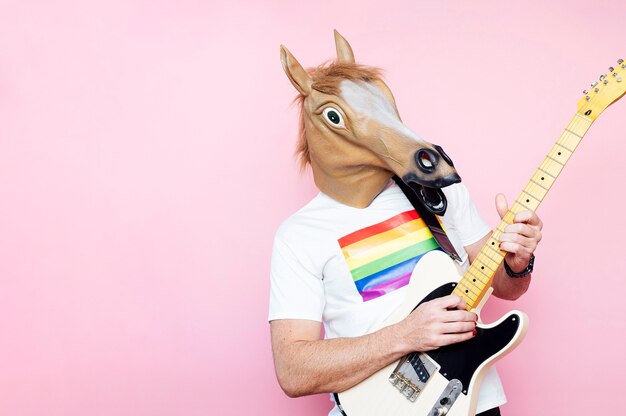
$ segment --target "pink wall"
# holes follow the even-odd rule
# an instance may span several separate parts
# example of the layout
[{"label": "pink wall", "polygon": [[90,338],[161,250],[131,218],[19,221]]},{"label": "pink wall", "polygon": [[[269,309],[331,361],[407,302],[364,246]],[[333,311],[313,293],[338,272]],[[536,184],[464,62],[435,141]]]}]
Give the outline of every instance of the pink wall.
[{"label": "pink wall", "polygon": [[[329,407],[325,396],[293,400],[284,397],[274,378],[266,319],[269,259],[273,233],[280,221],[316,194],[308,176],[299,176],[292,157],[297,121],[292,88],[279,66],[278,45],[283,42],[307,67],[333,57],[332,28],[337,28],[352,42],[358,61],[383,67],[406,123],[426,138],[446,146],[488,220],[497,221],[491,198],[500,190],[514,197],[573,114],[581,90],[625,52],[624,47],[624,1],[498,2],[355,2],[287,2],[115,1],[99,2],[2,0],[0,8],[0,415],[320,415]],[[526,342],[499,366],[510,398],[505,415],[616,414],[613,398],[621,397],[626,363],[622,355],[626,325],[623,306],[625,280],[620,248],[626,228],[621,210],[623,203],[626,101],[608,110],[590,132],[540,212],[546,225],[532,290],[514,306],[530,314],[531,326]],[[493,300],[486,315],[493,319],[514,305]]]}]

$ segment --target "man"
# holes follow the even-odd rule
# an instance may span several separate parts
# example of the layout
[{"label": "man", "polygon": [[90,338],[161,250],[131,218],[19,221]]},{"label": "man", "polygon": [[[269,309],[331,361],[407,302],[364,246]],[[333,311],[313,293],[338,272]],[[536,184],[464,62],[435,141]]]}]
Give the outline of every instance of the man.
[{"label": "man", "polygon": [[[284,47],[281,51],[283,66],[294,87],[300,92],[303,117],[300,152],[305,161],[311,164],[315,181],[322,192],[302,209],[285,221],[277,232],[272,259],[270,309],[271,334],[277,378],[285,393],[291,397],[328,392],[341,392],[359,383],[380,369],[414,351],[425,352],[470,339],[476,335],[476,314],[465,310],[465,302],[457,295],[448,295],[424,303],[398,323],[376,330],[402,301],[408,280],[407,267],[416,265],[422,256],[439,247],[403,193],[390,179],[394,173],[407,182],[416,181],[416,189],[430,189],[421,196],[425,205],[438,214],[447,235],[460,257],[459,266],[464,270],[472,263],[492,232],[478,213],[469,195],[442,149],[424,142],[401,123],[391,94],[376,72],[355,64],[352,50],[345,39],[335,32],[338,62],[307,73]],[[492,283],[495,297],[514,300],[527,291],[530,282],[533,254],[541,238],[542,221],[532,211],[520,211],[500,236],[500,248],[506,252],[506,269],[501,265],[495,272]],[[477,411],[492,415],[500,414],[497,407],[506,401],[497,373],[491,369],[481,387]],[[501,218],[508,212],[504,195],[497,195],[496,208]],[[335,406],[330,415],[340,415],[340,410]],[[319,339],[323,324],[326,339]]]}]

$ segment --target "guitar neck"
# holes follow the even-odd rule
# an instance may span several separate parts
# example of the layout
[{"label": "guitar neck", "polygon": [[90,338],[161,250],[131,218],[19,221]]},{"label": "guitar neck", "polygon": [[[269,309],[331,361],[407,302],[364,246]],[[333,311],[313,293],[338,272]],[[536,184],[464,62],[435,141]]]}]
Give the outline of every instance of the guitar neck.
[{"label": "guitar neck", "polygon": [[499,248],[500,237],[507,225],[512,223],[516,214],[522,211],[529,210],[535,211],[541,203],[593,122],[592,119],[577,113],[565,129],[510,208],[461,279],[453,292],[465,299],[467,305],[466,309],[470,310],[477,307],[491,285],[492,280],[496,271],[502,262],[506,253]]}]

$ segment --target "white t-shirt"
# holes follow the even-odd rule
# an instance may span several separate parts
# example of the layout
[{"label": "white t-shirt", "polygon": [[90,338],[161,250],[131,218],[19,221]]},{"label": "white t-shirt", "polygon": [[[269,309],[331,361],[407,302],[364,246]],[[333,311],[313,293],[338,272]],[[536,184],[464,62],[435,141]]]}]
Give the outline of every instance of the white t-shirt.
[{"label": "white t-shirt", "polygon": [[[300,210],[285,220],[276,233],[272,255],[269,320],[286,319],[303,319],[324,322],[325,338],[354,337],[370,333],[377,327],[402,303],[411,271],[422,255],[438,246],[429,231],[399,187],[390,181],[386,189],[378,195],[367,208],[362,209],[346,206],[321,193]],[[448,236],[462,260],[461,266],[464,271],[468,266],[468,257],[464,248],[486,236],[491,230],[478,212],[465,186],[459,183],[443,189],[448,201],[447,213],[440,218]],[[477,413],[506,403],[506,398],[496,370],[493,366],[485,377],[480,390]],[[341,414],[336,406],[329,414],[333,416]]]}]

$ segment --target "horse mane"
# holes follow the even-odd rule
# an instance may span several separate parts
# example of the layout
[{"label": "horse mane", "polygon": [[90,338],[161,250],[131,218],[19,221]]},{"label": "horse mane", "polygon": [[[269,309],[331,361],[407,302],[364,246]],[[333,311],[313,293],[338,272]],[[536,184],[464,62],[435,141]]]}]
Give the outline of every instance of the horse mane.
[{"label": "horse mane", "polygon": [[[327,62],[315,68],[309,68],[307,71],[312,79],[312,88],[325,94],[334,95],[338,95],[340,91],[340,83],[344,80],[371,82],[381,80],[381,70],[378,68],[351,63]],[[299,162],[300,167],[303,171],[310,162],[310,156],[304,121],[304,96],[299,94],[294,101],[298,105],[300,110],[298,142],[295,153]]]}]

